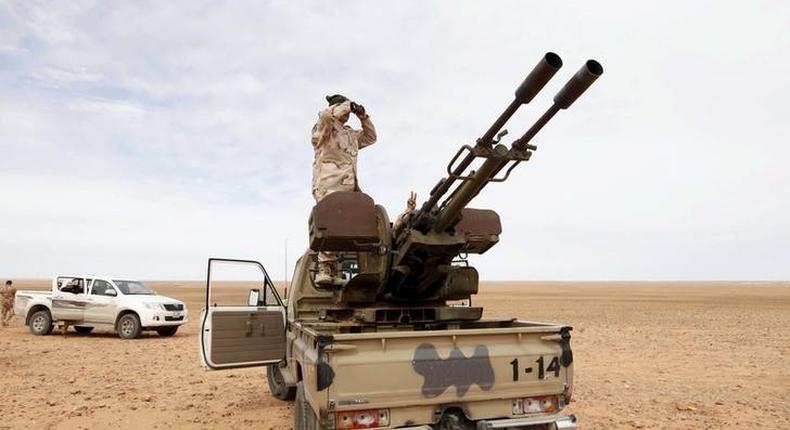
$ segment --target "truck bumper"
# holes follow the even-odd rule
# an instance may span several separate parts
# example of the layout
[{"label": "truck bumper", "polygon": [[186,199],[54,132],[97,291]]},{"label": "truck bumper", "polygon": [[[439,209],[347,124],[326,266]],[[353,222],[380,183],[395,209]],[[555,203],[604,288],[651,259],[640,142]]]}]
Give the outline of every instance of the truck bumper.
[{"label": "truck bumper", "polygon": [[149,310],[147,309],[139,311],[140,320],[143,327],[147,328],[152,327],[180,326],[188,321],[188,314],[186,308],[185,310],[176,312],[171,311]]},{"label": "truck bumper", "polygon": [[549,430],[577,430],[576,416],[572,415],[566,416],[530,417],[508,419],[490,420],[481,421],[477,423],[477,430],[507,429],[528,429],[533,426],[544,425],[549,425]]},{"label": "truck bumper", "polygon": [[[529,417],[509,419],[487,420],[477,422],[477,430],[502,429],[528,429],[534,426],[544,426],[548,424],[550,430],[578,430],[576,417],[572,415],[567,416]],[[433,427],[426,425],[421,426],[400,428],[397,430],[433,430]]]}]

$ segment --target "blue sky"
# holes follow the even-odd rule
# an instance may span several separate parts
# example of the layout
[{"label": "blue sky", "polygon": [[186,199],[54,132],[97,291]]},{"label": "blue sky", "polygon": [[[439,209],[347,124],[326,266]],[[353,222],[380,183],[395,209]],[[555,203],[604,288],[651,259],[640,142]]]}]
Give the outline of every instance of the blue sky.
[{"label": "blue sky", "polygon": [[789,5],[774,1],[628,2],[403,2],[390,4],[369,2],[68,2],[0,1],[0,190],[5,204],[0,214],[0,276],[47,276],[59,272],[109,272],[144,278],[201,278],[207,256],[255,258],[270,266],[275,278],[282,278],[284,242],[287,238],[291,264],[306,245],[306,218],[311,205],[309,132],[327,93],[342,92],[366,104],[379,132],[379,142],[360,154],[361,187],[395,215],[412,189],[423,199],[458,146],[475,141],[510,101],[513,90],[545,51],[561,54],[566,65],[531,105],[522,109],[507,126],[515,138],[543,111],[564,81],[589,57],[602,62],[606,74],[569,111],[561,113],[534,141],[541,149],[508,183],[487,188],[473,206],[497,209],[505,227],[501,244],[474,261],[486,279],[790,279],[790,157],[787,95],[790,89]]}]

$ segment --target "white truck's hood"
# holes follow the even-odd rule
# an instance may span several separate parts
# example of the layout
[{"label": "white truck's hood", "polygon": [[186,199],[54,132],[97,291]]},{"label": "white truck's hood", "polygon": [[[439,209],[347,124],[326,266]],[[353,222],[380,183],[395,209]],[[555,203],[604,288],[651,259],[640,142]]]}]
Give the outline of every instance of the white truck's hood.
[{"label": "white truck's hood", "polygon": [[138,303],[145,303],[180,304],[185,305],[182,301],[171,298],[166,296],[156,295],[124,295],[123,297],[124,301]]}]

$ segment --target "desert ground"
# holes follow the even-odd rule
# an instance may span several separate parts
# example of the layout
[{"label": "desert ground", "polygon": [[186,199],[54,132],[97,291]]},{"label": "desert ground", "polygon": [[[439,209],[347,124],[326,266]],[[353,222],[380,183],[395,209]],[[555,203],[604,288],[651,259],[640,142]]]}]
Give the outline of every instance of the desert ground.
[{"label": "desert ground", "polygon": [[[619,283],[499,282],[484,284],[474,304],[485,306],[485,317],[508,317],[565,322],[573,326],[576,381],[574,401],[566,411],[577,414],[583,429],[688,429],[737,428],[790,429],[790,283]],[[198,317],[204,298],[203,286],[198,282],[150,282],[160,293],[186,301],[192,317],[174,338],[160,338],[154,333],[132,341],[121,340],[109,331],[40,337],[31,335],[19,317],[0,332],[0,429],[34,428],[45,429],[157,428],[162,429],[227,428],[291,429],[291,405],[268,396],[263,369],[250,369],[208,372],[199,367],[197,347]],[[47,280],[16,281],[18,289],[48,289]]]}]

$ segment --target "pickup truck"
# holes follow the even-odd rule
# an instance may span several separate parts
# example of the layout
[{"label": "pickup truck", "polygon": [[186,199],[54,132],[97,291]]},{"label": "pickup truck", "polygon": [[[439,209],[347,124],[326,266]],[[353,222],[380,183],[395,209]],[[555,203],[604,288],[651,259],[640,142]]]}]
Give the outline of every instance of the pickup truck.
[{"label": "pickup truck", "polygon": [[180,326],[188,321],[188,312],[183,302],[160,295],[140,281],[111,277],[84,276],[80,275],[70,276],[63,275],[53,278],[50,292],[27,290],[17,291],[14,306],[15,313],[25,317],[25,323],[34,335],[48,335],[56,325],[65,331],[70,325],[79,333],[89,333],[96,327],[105,327],[114,329],[122,339],[132,339],[137,337],[145,330],[154,330],[160,335],[166,337],[174,335]]},{"label": "pickup truck", "polygon": [[596,60],[588,60],[554,97],[554,103],[509,147],[499,141],[508,131],[501,129],[520,106],[529,103],[563,64],[559,56],[549,51],[515,91],[513,100],[475,144],[461,146],[446,166],[446,173],[429,192],[429,198],[419,207],[413,193],[406,210],[392,223],[386,209],[362,191],[329,191],[317,201],[308,218],[309,247],[296,264],[293,280],[283,303],[260,262],[247,261],[264,273],[260,291],[250,293],[247,302],[225,307],[213,305],[213,292],[212,265],[234,260],[209,259],[206,306],[200,321],[200,361],[209,369],[266,365],[270,392],[277,398],[294,401],[294,430],[384,429],[436,430],[552,430],[577,428],[576,417],[560,413],[571,400],[573,388],[573,356],[570,344],[570,325],[513,319],[483,319],[483,308],[470,303],[479,290],[480,273],[470,264],[469,255],[482,255],[498,243],[503,230],[497,211],[468,206],[486,185],[506,181],[515,167],[530,160],[537,147],[528,143],[557,113],[568,108],[604,71]]},{"label": "pickup truck", "polygon": [[562,324],[516,320],[482,320],[463,322],[420,322],[422,315],[401,313],[391,318],[392,323],[361,324],[353,317],[341,322],[331,316],[332,293],[318,290],[305,278],[309,272],[308,258],[299,261],[288,300],[282,300],[261,264],[248,260],[265,274],[260,288],[251,291],[247,302],[231,306],[217,305],[212,298],[221,287],[211,281],[212,265],[224,262],[240,264],[242,260],[213,259],[209,261],[206,306],[200,317],[200,362],[209,371],[267,365],[268,386],[272,395],[282,400],[295,400],[294,430],[344,429],[479,430],[492,429],[577,429],[575,416],[558,414],[571,399],[573,382],[573,357],[570,346],[570,327]]}]

